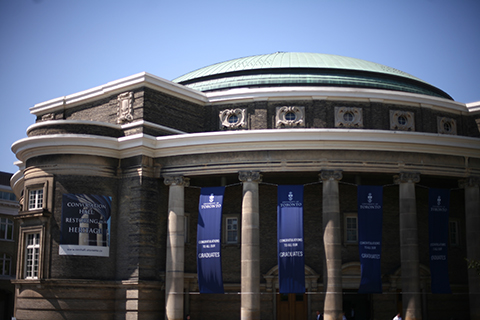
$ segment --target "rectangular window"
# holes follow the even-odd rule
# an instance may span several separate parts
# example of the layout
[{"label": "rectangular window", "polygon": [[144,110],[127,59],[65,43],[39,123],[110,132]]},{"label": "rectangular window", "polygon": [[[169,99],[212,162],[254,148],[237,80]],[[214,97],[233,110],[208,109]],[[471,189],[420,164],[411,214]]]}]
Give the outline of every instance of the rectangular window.
[{"label": "rectangular window", "polygon": [[458,228],[458,226],[457,221],[449,221],[449,231],[450,245],[454,246],[459,245]]},{"label": "rectangular window", "polygon": [[9,255],[5,254],[0,254],[0,275],[6,276],[10,276],[11,274],[11,258]]},{"label": "rectangular window", "polygon": [[28,206],[28,210],[42,209],[43,205],[43,189],[33,189],[29,191]]},{"label": "rectangular window", "polygon": [[184,243],[188,243],[189,241],[189,217],[188,215],[184,215]]},{"label": "rectangular window", "polygon": [[25,279],[39,279],[39,262],[40,240],[40,233],[30,233],[26,235],[25,258]]},{"label": "rectangular window", "polygon": [[0,199],[4,200],[15,201],[16,199],[16,198],[15,194],[14,194],[10,192],[0,191]]},{"label": "rectangular window", "polygon": [[0,240],[13,240],[13,227],[14,225],[13,221],[7,218],[0,218]]},{"label": "rectangular window", "polygon": [[236,243],[234,244],[238,243],[238,218],[234,217],[230,218],[226,218],[226,243],[231,244]]},{"label": "rectangular window", "polygon": [[358,230],[357,217],[355,216],[347,216],[345,220],[345,224],[346,242],[349,243],[357,243],[358,241]]}]

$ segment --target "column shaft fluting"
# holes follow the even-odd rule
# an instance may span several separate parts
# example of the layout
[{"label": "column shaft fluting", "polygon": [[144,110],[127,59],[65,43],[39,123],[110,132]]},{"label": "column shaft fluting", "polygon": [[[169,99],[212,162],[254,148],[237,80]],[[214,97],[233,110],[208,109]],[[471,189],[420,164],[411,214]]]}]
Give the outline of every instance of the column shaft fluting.
[{"label": "column shaft fluting", "polygon": [[324,235],[323,238],[325,254],[326,275],[324,310],[324,320],[337,320],[342,319],[342,278],[341,269],[342,265],[341,248],[341,225],[340,214],[339,191],[338,181],[342,178],[342,171],[322,171],[320,177],[323,181],[323,195],[322,200],[323,216],[322,215]]},{"label": "column shaft fluting", "polygon": [[243,183],[242,215],[241,236],[241,320],[260,320],[260,252],[259,229],[259,184],[261,176],[259,172],[248,172],[239,172],[239,178]]},{"label": "column shaft fluting", "polygon": [[183,320],[184,296],[184,245],[185,241],[184,212],[184,187],[188,185],[188,179],[183,177],[165,177],[165,184],[169,186],[168,219],[166,258],[165,293],[165,318],[168,320]]}]

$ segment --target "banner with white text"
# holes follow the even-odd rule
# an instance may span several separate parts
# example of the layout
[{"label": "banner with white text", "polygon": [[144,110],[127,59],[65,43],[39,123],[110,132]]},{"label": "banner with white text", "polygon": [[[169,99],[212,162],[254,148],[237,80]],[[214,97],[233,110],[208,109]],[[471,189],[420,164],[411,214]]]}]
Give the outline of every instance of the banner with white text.
[{"label": "banner with white text", "polygon": [[111,208],[112,198],[107,196],[82,194],[63,194],[62,199],[62,207],[61,230],[59,250],[59,255],[97,256],[108,257],[110,244]]},{"label": "banner with white text", "polygon": [[221,238],[222,212],[223,200],[225,187],[209,187],[207,188],[202,188],[199,203],[199,212],[197,230],[197,270],[200,293],[224,293],[221,257]]},{"label": "banner with white text", "polygon": [[447,253],[448,237],[449,214],[450,196],[450,190],[446,189],[433,189],[429,189],[429,247],[430,259],[431,287],[432,293],[447,294],[451,293],[448,270],[448,257]]},{"label": "banner with white text", "polygon": [[381,249],[383,214],[383,186],[358,186],[357,194],[358,208],[358,238],[361,269],[361,281],[358,293],[382,293],[381,268]]},{"label": "banner with white text", "polygon": [[277,220],[278,254],[279,293],[294,293],[303,294],[305,290],[304,248],[303,217],[303,185],[278,185],[278,192]]}]

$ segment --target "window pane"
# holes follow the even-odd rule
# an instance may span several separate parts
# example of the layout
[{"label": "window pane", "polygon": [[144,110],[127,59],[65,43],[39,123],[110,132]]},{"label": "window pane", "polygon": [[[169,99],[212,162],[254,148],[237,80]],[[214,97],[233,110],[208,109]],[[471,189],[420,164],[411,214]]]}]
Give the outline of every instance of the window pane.
[{"label": "window pane", "polygon": [[238,219],[236,218],[228,218],[226,219],[227,227],[226,225],[227,233],[227,243],[237,243],[238,241]]},{"label": "window pane", "polygon": [[357,236],[357,217],[346,217],[346,241],[349,242],[356,242],[358,241]]},{"label": "window pane", "polygon": [[38,278],[39,254],[39,235],[41,235],[37,233],[35,234],[27,234],[26,256],[25,259],[25,278],[35,279]]},{"label": "window pane", "polygon": [[30,190],[29,192],[29,196],[28,207],[30,210],[35,209],[41,209],[43,205],[43,189],[38,189],[34,190]]},{"label": "window pane", "polygon": [[449,226],[450,244],[453,245],[458,245],[458,232],[457,225],[456,221],[451,221],[449,222]]},{"label": "window pane", "polygon": [[11,275],[11,258],[8,256],[6,256],[5,265],[5,274],[3,275]]},{"label": "window pane", "polygon": [[6,239],[6,224],[2,221],[0,224],[0,239]]},{"label": "window pane", "polygon": [[9,224],[7,227],[7,235],[6,239],[11,240],[13,240],[13,225]]},{"label": "window pane", "polygon": [[28,234],[27,237],[27,245],[29,246],[33,244],[33,236],[35,235],[31,234]]},{"label": "window pane", "polygon": [[0,274],[3,275],[10,275],[11,265],[11,259],[9,255],[5,254],[1,254],[0,257]]}]

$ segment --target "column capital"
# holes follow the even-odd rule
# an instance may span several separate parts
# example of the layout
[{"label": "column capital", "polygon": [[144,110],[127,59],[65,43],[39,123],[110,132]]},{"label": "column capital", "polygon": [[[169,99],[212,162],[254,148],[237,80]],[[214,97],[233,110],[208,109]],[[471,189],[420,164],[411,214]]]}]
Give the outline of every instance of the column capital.
[{"label": "column capital", "polygon": [[239,180],[242,182],[261,182],[262,176],[259,171],[239,171]]},{"label": "column capital", "polygon": [[334,180],[338,181],[342,179],[343,177],[343,171],[341,170],[322,170],[319,175],[319,176],[322,181],[329,180]]},{"label": "column capital", "polygon": [[402,172],[398,175],[396,175],[393,177],[395,185],[396,184],[405,183],[409,182],[413,183],[417,183],[420,182],[420,174],[416,172]]},{"label": "column capital", "polygon": [[472,187],[476,187],[480,186],[480,177],[472,176],[471,176],[464,179],[459,180],[458,183],[460,188]]},{"label": "column capital", "polygon": [[170,186],[181,186],[188,187],[190,183],[190,179],[182,176],[164,176],[164,181],[165,185]]}]

